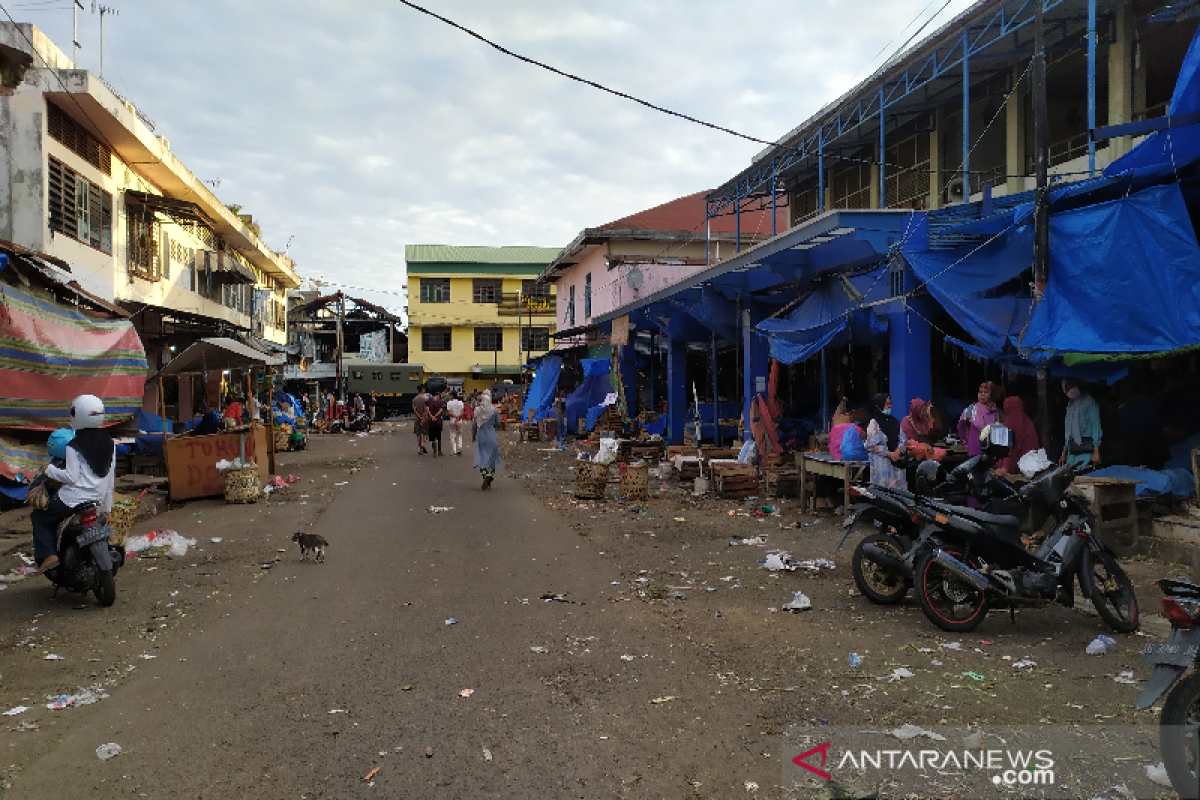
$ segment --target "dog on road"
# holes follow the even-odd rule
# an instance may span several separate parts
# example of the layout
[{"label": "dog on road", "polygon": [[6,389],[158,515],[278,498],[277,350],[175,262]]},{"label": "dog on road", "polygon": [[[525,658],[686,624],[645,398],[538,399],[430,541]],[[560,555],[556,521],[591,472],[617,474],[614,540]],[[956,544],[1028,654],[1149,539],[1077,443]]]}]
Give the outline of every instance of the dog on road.
[{"label": "dog on road", "polygon": [[298,532],[293,535],[292,540],[300,545],[302,560],[306,560],[310,551],[314,554],[314,560],[317,562],[324,562],[324,548],[328,546],[328,542],[321,536],[316,534]]}]

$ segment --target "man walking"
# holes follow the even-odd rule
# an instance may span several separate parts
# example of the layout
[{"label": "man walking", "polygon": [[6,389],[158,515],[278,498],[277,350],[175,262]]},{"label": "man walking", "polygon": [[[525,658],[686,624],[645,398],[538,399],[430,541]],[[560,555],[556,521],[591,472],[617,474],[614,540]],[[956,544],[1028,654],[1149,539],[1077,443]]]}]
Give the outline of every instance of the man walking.
[{"label": "man walking", "polygon": [[446,403],[451,450],[453,455],[461,455],[463,449],[462,430],[465,405],[456,392],[452,392],[450,401]]}]

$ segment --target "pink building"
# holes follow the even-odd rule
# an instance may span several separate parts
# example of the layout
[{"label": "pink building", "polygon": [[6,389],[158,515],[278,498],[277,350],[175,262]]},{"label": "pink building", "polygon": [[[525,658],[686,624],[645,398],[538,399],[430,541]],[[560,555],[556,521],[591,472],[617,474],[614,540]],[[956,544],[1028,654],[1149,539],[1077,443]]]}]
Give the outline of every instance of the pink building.
[{"label": "pink building", "polygon": [[[585,228],[542,273],[538,281],[556,283],[558,350],[589,343],[591,320],[674,283],[735,254],[739,240],[734,215],[713,218],[705,230],[706,191],[701,191],[595,228]],[[770,211],[741,212],[740,245],[743,250],[773,235]],[[779,209],[776,230],[781,231],[786,227],[786,209]]]}]

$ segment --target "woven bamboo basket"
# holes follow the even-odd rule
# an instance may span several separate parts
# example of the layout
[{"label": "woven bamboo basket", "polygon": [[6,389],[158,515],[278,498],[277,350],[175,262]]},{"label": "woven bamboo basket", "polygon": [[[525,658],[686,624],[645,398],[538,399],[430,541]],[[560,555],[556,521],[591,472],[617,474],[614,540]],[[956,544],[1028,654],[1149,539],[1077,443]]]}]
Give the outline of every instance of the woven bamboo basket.
[{"label": "woven bamboo basket", "polygon": [[258,470],[256,466],[249,466],[238,469],[229,469],[224,474],[224,496],[227,503],[243,504],[256,502],[261,490],[259,485]]},{"label": "woven bamboo basket", "polygon": [[274,442],[276,452],[289,450],[290,432],[277,428],[274,432]]},{"label": "woven bamboo basket", "polygon": [[576,478],[575,497],[582,499],[603,499],[609,476],[609,465],[585,461],[579,461],[576,466]]},{"label": "woven bamboo basket", "polygon": [[113,532],[109,542],[116,544],[122,544],[131,531],[135,516],[137,504],[135,500],[121,499],[115,499],[108,515],[108,524]]},{"label": "woven bamboo basket", "polygon": [[626,500],[645,500],[648,496],[648,475],[649,469],[646,463],[628,465],[621,474],[620,481],[620,496]]}]

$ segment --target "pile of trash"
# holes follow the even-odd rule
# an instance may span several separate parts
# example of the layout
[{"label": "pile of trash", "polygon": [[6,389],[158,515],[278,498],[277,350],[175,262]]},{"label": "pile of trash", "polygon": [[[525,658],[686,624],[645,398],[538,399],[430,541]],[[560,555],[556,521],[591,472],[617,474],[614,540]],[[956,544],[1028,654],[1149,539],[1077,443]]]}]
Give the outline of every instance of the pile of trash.
[{"label": "pile of trash", "polygon": [[145,535],[131,536],[125,539],[124,546],[127,554],[134,553],[149,556],[162,556],[181,557],[186,555],[188,547],[195,547],[197,540],[186,538],[172,530],[160,530]]},{"label": "pile of trash", "polygon": [[239,457],[232,460],[222,459],[215,464],[216,468],[218,472],[223,473],[228,470],[233,469],[235,470],[250,467],[258,468],[256,462],[243,460]]},{"label": "pile of trash", "polygon": [[263,495],[268,495],[277,490],[284,489],[289,485],[298,482],[299,478],[293,474],[290,474],[285,478],[278,476],[273,477],[268,483],[264,485],[262,491]]}]

